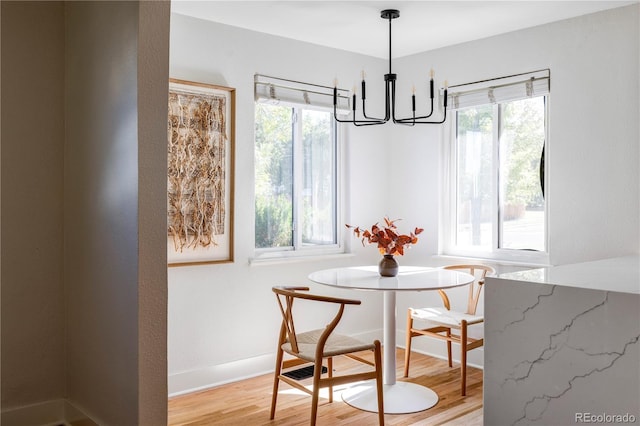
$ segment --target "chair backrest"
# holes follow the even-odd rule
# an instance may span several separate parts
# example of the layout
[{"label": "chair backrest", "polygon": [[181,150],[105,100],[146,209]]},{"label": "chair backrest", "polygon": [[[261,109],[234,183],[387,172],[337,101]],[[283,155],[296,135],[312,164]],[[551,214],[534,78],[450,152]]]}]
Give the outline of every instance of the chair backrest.
[{"label": "chair backrest", "polygon": [[[495,269],[490,266],[479,264],[461,264],[459,265],[451,265],[444,267],[444,269],[457,270],[471,274],[476,278],[473,282],[469,284],[469,291],[466,314],[475,315],[483,284],[487,275],[495,275]],[[441,296],[444,304],[447,309],[450,309],[450,302],[448,297],[443,290],[438,290]]]},{"label": "chair backrest", "polygon": [[302,299],[312,301],[336,304],[339,305],[337,312],[333,318],[326,326],[318,342],[318,346],[322,347],[331,333],[340,321],[346,305],[358,305],[362,303],[358,300],[348,299],[313,294],[304,292],[309,291],[309,287],[292,287],[276,286],[271,289],[276,295],[279,307],[283,318],[280,335],[281,341],[286,337],[291,345],[293,352],[299,353],[293,310],[293,304],[296,299]]}]

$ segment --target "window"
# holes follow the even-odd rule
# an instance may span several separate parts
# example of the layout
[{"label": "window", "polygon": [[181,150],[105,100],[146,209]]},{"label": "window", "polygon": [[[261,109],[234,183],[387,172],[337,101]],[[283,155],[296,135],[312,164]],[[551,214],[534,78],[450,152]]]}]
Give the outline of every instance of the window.
[{"label": "window", "polygon": [[451,171],[448,188],[449,199],[445,243],[445,253],[455,255],[465,255],[506,260],[538,262],[546,262],[547,256],[545,181],[544,164],[546,135],[547,90],[540,90],[544,95],[536,96],[529,87],[525,89],[529,96],[506,96],[497,100],[491,89],[483,91],[490,94],[484,98],[480,97],[466,105],[459,98],[452,122],[449,167]]},{"label": "window", "polygon": [[263,103],[256,103],[255,108],[255,247],[262,254],[270,253],[291,252],[306,254],[339,250],[338,240],[337,177],[337,136],[335,122],[330,112],[303,108],[299,106],[286,106]]}]

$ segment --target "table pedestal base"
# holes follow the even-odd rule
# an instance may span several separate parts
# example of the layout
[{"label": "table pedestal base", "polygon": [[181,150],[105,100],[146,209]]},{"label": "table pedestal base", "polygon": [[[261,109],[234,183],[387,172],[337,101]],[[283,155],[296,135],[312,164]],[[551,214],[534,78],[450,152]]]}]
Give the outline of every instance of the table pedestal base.
[{"label": "table pedestal base", "polygon": [[[432,407],[437,404],[439,399],[437,394],[427,387],[413,383],[407,382],[397,382],[392,385],[383,384],[384,402],[384,410],[385,414],[397,414],[412,413],[422,411]],[[366,411],[373,412],[377,412],[377,393],[375,381],[367,381],[355,385],[347,389],[342,392],[342,399],[348,404],[356,408]]]}]

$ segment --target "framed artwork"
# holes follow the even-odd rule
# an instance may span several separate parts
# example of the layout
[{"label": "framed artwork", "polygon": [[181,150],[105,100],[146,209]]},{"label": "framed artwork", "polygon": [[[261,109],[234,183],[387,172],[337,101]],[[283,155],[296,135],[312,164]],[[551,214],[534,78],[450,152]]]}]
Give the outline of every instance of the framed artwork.
[{"label": "framed artwork", "polygon": [[181,80],[171,79],[169,83],[168,118],[168,219],[168,266],[181,266],[206,263],[233,262],[233,233],[235,125],[235,89],[231,88]]}]

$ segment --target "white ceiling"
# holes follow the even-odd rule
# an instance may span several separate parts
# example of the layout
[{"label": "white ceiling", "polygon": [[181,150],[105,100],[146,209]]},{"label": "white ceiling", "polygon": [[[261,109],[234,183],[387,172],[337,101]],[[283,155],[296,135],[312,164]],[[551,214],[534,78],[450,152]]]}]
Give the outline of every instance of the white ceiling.
[{"label": "white ceiling", "polygon": [[636,3],[637,1],[437,1],[202,1],[172,0],[172,12],[243,28],[382,58],[388,57],[388,21],[379,17],[382,9],[398,9],[401,16],[393,21],[393,57],[399,57],[560,20]]}]

